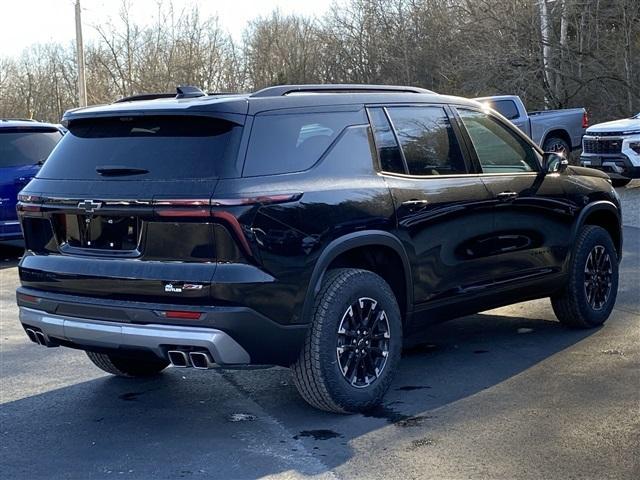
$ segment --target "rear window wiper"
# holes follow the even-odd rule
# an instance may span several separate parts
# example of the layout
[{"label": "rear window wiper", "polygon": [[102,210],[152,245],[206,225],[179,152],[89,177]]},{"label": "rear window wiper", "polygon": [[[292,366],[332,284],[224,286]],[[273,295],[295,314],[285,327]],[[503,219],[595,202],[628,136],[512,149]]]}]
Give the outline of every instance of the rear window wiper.
[{"label": "rear window wiper", "polygon": [[147,169],[131,167],[121,166],[99,166],[95,169],[98,174],[105,176],[118,176],[137,175],[150,173]]}]

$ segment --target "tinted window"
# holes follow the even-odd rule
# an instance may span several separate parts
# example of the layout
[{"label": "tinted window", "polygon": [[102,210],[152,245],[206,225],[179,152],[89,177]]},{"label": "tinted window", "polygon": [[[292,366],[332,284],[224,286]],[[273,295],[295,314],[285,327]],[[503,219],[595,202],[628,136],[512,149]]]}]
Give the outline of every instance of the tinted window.
[{"label": "tinted window", "polygon": [[514,101],[510,100],[498,100],[489,104],[489,106],[501,114],[506,118],[510,120],[515,119],[519,117],[519,113],[516,105]]},{"label": "tinted window", "polygon": [[0,168],[12,166],[34,165],[46,160],[53,149],[62,137],[61,133],[57,131],[37,130],[26,130],[0,129]]},{"label": "tinted window", "polygon": [[372,126],[375,142],[379,157],[382,170],[387,172],[400,173],[406,173],[401,153],[394,134],[384,111],[382,108],[373,108],[369,110],[369,115]]},{"label": "tinted window", "polygon": [[312,167],[346,126],[353,123],[361,123],[361,117],[354,118],[354,112],[337,112],[333,113],[275,114],[257,115],[254,120],[244,170],[244,176],[254,176],[287,173],[302,171]]},{"label": "tinted window", "polygon": [[490,173],[524,172],[537,170],[537,158],[534,150],[513,132],[485,113],[460,109],[459,113],[471,139],[484,173]]},{"label": "tinted window", "polygon": [[458,143],[448,118],[443,108],[437,107],[394,107],[387,110],[401,144],[410,174],[415,175],[441,175],[466,173],[466,166]]},{"label": "tinted window", "polygon": [[[242,127],[227,121],[206,117],[164,116],[146,117],[120,117],[84,120],[77,120],[71,123],[68,132],[38,174],[38,178],[67,179],[128,179],[139,180],[205,178],[217,177],[222,170],[222,162],[235,161],[239,139]],[[95,170],[106,167],[121,167],[149,172],[135,175],[115,176],[101,175]]]}]

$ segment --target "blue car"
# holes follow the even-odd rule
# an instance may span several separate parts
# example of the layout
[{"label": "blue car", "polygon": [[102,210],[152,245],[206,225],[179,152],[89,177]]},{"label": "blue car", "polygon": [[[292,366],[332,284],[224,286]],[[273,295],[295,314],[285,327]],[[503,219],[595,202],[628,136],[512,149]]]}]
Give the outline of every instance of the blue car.
[{"label": "blue car", "polygon": [[62,137],[64,130],[62,126],[27,120],[12,120],[0,119],[0,241],[22,239],[22,234],[16,211],[16,202],[18,193],[36,174],[50,153]]}]

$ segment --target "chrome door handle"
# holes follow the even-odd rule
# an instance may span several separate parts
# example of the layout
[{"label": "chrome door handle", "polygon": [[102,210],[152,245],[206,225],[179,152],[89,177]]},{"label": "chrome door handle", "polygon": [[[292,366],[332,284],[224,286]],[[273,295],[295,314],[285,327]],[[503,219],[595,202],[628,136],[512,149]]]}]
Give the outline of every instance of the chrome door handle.
[{"label": "chrome door handle", "polygon": [[518,193],[516,192],[501,192],[496,195],[497,199],[501,201],[507,201],[515,199],[518,195]]},{"label": "chrome door handle", "polygon": [[404,206],[411,207],[421,206],[425,206],[429,204],[428,200],[424,200],[412,199],[413,200],[409,200],[402,202],[403,207]]}]

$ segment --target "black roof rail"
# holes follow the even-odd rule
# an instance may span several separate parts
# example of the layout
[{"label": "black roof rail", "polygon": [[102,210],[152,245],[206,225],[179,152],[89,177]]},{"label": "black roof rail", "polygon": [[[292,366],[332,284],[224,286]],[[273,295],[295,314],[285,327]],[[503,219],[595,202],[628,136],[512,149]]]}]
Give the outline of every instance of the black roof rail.
[{"label": "black roof rail", "polygon": [[118,99],[112,103],[118,103],[134,101],[150,100],[162,98],[174,98],[177,96],[172,93],[149,93],[145,94],[138,94],[125,97]]},{"label": "black roof rail", "polygon": [[210,91],[205,93],[208,96],[237,96],[246,95],[246,92],[245,94],[236,92],[212,92]]},{"label": "black roof rail", "polygon": [[395,93],[428,93],[433,94],[434,92],[423,88],[406,86],[376,85],[356,84],[316,84],[312,85],[282,85],[265,88],[253,93],[250,97],[265,97],[284,96],[293,93]]},{"label": "black roof rail", "polygon": [[150,100],[164,98],[193,98],[208,95],[196,86],[178,86],[176,89],[176,93],[150,93],[138,94],[125,97],[119,99],[112,103],[118,103],[134,101]]}]

